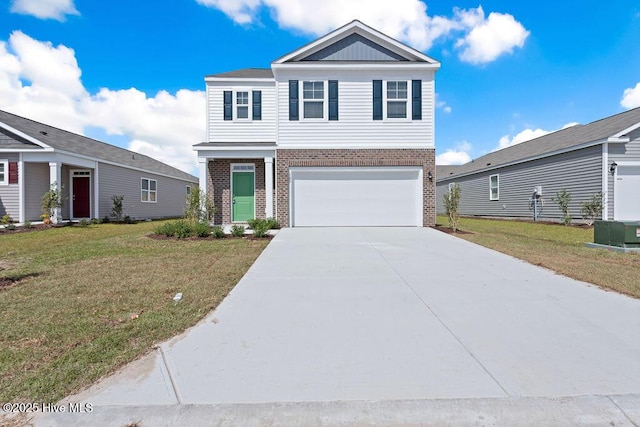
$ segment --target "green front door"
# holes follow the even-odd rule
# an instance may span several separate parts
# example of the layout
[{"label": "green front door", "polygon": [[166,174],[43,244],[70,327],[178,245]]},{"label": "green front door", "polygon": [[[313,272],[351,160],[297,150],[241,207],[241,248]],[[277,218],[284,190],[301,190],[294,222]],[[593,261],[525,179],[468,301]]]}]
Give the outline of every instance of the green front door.
[{"label": "green front door", "polygon": [[232,179],[232,222],[243,222],[254,218],[254,172],[233,172]]}]

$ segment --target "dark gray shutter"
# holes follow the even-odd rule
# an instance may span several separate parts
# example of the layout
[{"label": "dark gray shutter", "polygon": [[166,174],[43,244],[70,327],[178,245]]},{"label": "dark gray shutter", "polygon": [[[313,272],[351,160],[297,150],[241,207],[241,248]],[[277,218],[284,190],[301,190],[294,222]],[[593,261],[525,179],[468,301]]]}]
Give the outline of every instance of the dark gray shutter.
[{"label": "dark gray shutter", "polygon": [[329,107],[328,120],[338,120],[338,80],[329,80],[329,93],[328,91],[329,99]]},{"label": "dark gray shutter", "polygon": [[422,120],[422,101],[421,80],[412,80],[412,120]]},{"label": "dark gray shutter", "polygon": [[298,92],[298,80],[289,80],[289,120],[294,121],[299,120],[299,115]]},{"label": "dark gray shutter", "polygon": [[252,91],[252,119],[255,120],[261,120],[261,91]]},{"label": "dark gray shutter", "polygon": [[373,80],[373,120],[382,120],[383,116],[383,112],[382,85],[382,80]]},{"label": "dark gray shutter", "polygon": [[232,95],[232,91],[224,91],[223,97],[224,109],[224,120],[232,120],[233,116]]}]

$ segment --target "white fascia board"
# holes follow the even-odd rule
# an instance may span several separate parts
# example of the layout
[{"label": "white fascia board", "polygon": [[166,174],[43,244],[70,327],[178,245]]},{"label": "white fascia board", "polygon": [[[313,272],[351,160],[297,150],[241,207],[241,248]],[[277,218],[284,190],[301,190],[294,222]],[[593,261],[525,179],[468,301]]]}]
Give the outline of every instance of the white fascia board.
[{"label": "white fascia board", "polygon": [[382,63],[370,62],[356,63],[352,62],[346,63],[337,63],[317,61],[303,62],[280,64],[276,64],[272,65],[275,77],[277,77],[277,72],[281,70],[341,70],[376,71],[383,71],[396,70],[400,71],[407,70],[439,70],[440,64],[432,64],[421,62],[386,62]]},{"label": "white fascia board", "polygon": [[609,137],[606,142],[615,143],[625,143],[630,142],[630,138],[628,137],[621,137],[611,136],[613,137]]},{"label": "white fascia board", "polygon": [[481,173],[498,170],[506,167],[520,164],[554,156],[599,145],[609,141],[606,140],[600,140],[578,145],[560,150],[520,159],[518,160],[489,167],[470,172],[453,175],[442,178],[437,181],[441,182],[474,175]]},{"label": "white fascia board", "polygon": [[5,153],[49,153],[54,151],[53,148],[45,148],[29,149],[25,149],[17,148],[9,149],[1,148],[0,152]]},{"label": "white fascia board", "polygon": [[269,78],[247,78],[225,77],[206,77],[204,82],[233,82],[252,83],[250,82],[265,83],[271,82],[275,83],[275,79],[273,77]]},{"label": "white fascia board", "polygon": [[52,148],[52,147],[35,138],[32,137],[12,127],[2,122],[0,122],[0,128],[2,128],[24,139],[37,145],[42,148]]},{"label": "white fascia board", "polygon": [[[609,142],[629,142],[629,138],[621,138],[625,135],[639,128],[640,128],[640,122],[637,123],[615,134],[609,138]],[[620,141],[612,141],[612,139],[620,139]],[[625,139],[625,141],[621,140]]]},{"label": "white fascia board", "polygon": [[295,144],[280,144],[277,149],[355,149],[435,149],[435,144],[426,144],[422,142],[418,143],[405,143],[358,143],[314,144],[297,143]]},{"label": "white fascia board", "polygon": [[357,20],[351,22],[300,48],[275,60],[272,65],[284,63],[306,57],[352,34],[356,33],[379,44],[384,47],[402,56],[418,61],[422,61],[433,64],[439,62],[419,51],[408,46],[368,26]]}]

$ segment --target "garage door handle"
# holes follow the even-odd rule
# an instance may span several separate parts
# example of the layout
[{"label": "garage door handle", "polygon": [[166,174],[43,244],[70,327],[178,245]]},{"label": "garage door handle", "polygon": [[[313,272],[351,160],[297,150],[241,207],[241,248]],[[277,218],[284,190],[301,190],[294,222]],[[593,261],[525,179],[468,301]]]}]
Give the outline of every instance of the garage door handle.
[{"label": "garage door handle", "polygon": [[233,204],[237,203],[236,202],[235,198],[233,198],[232,201]]}]

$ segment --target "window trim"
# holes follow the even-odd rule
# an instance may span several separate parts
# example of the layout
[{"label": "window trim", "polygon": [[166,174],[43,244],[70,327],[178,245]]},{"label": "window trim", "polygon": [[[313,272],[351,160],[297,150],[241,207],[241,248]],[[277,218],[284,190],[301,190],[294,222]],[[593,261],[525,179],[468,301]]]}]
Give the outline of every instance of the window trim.
[{"label": "window trim", "polygon": [[0,166],[1,164],[3,168],[2,171],[2,178],[0,181],[0,185],[5,186],[9,185],[9,163],[8,159],[0,159]]},{"label": "window trim", "polygon": [[[299,96],[298,98],[299,102],[299,119],[302,121],[328,121],[328,81],[315,79],[316,80],[301,80],[301,87],[298,92]],[[321,101],[318,99],[310,99],[307,101],[304,96],[304,83],[319,83],[321,82],[323,86],[323,97]],[[304,107],[307,102],[322,102],[322,108],[323,116],[319,118],[305,117],[304,111]]]},{"label": "window trim", "polygon": [[[387,80],[383,80],[382,102],[383,112],[383,121],[399,121],[403,122],[408,121],[412,121],[413,112],[412,109],[412,80],[402,79],[397,79],[393,80],[389,79]],[[398,83],[400,82],[405,82],[407,89],[407,97],[403,100],[396,100],[396,102],[404,101],[406,106],[406,112],[405,117],[394,118],[388,117],[388,104],[389,100],[388,95],[388,83]],[[390,102],[394,102],[394,98],[393,97]]]},{"label": "window trim", "polygon": [[[157,203],[158,201],[158,188],[157,179],[156,179],[141,177],[141,197],[140,199],[141,203]],[[143,187],[143,183],[145,180],[148,181],[147,189],[145,190]],[[155,181],[155,190],[150,189],[152,180],[154,183]],[[147,200],[143,200],[143,195],[146,190],[147,194]],[[153,192],[155,197],[154,196],[154,200],[150,200],[150,196],[151,192]]]},{"label": "window trim", "polygon": [[[499,174],[492,174],[494,175],[490,175],[489,190],[489,200],[491,201],[495,201],[499,200],[499,189],[500,185]],[[496,193],[495,198],[493,193],[494,187],[492,183],[494,177],[496,178],[495,193]]]},{"label": "window trim", "polygon": [[[241,121],[243,122],[248,121],[252,121],[251,107],[252,105],[252,91],[248,89],[247,90],[241,89],[234,89],[232,102],[233,108],[233,117],[232,115],[234,121]],[[238,104],[238,95],[241,93],[246,93],[246,104]],[[246,107],[247,117],[239,117],[238,110],[241,107]]]}]

